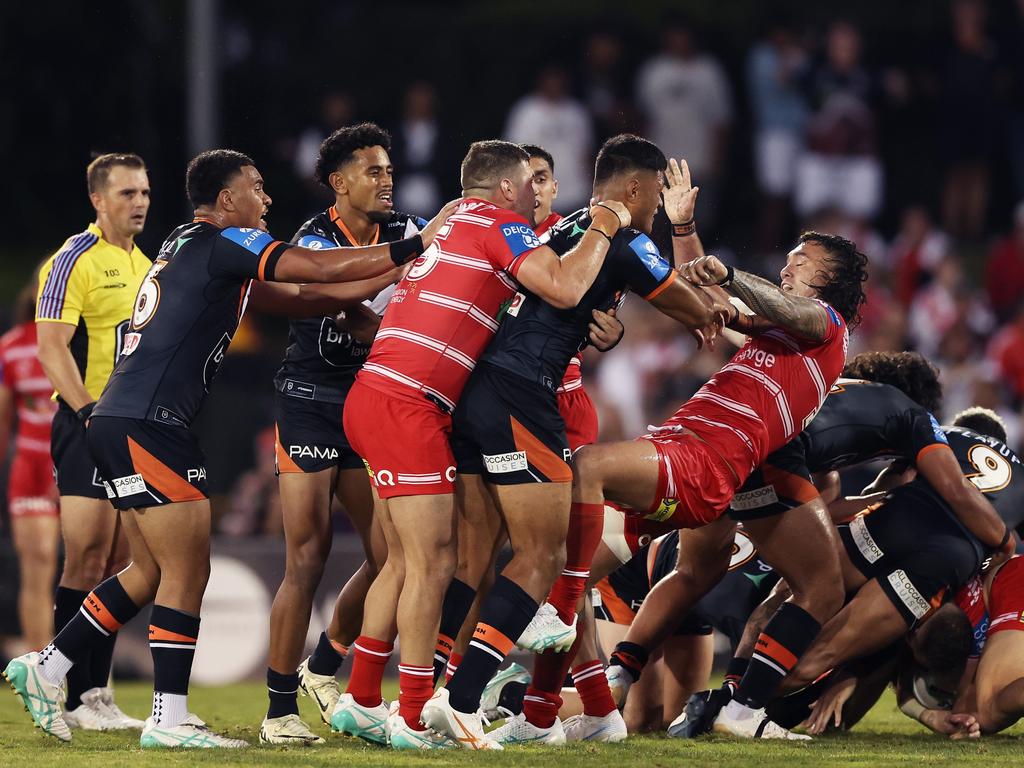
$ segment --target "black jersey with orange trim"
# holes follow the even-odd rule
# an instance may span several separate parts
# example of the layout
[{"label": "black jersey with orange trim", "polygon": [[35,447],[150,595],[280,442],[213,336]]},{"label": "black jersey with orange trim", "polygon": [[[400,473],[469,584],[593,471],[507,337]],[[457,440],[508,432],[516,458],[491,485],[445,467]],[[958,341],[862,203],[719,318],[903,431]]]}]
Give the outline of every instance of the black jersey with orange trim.
[{"label": "black jersey with orange trim", "polygon": [[[521,287],[503,313],[497,334],[480,359],[488,363],[537,382],[553,393],[561,383],[570,360],[587,345],[593,310],[606,310],[619,306],[628,290],[651,300],[675,278],[671,267],[649,236],[636,229],[626,226],[616,234],[595,280],[576,307],[568,309],[558,309]],[[558,222],[542,238],[560,257],[576,246],[591,223],[588,210],[583,208]]]},{"label": "black jersey with orange trim", "polygon": [[[309,385],[309,399],[330,399],[337,402],[342,390],[346,390],[368,356],[372,344],[359,341],[337,327],[333,316],[291,320],[289,327],[288,347],[274,381],[278,389],[283,391],[289,379]],[[333,206],[308,220],[296,231],[291,243],[315,250],[358,246],[356,240]],[[379,223],[371,244],[397,241],[414,235],[426,225],[426,221],[413,215],[393,212],[386,221]],[[379,314],[383,313],[394,291],[391,286],[364,303]]]},{"label": "black jersey with orange trim", "polygon": [[140,288],[119,360],[93,414],[155,421],[174,426],[188,426],[201,407],[245,309],[252,279],[272,281],[279,257],[291,246],[258,229],[219,227],[203,218],[176,228],[165,241]]},{"label": "black jersey with orange trim", "polygon": [[[942,429],[965,477],[982,492],[1008,527],[1024,535],[1024,467],[1019,456],[998,439],[962,428],[943,426]],[[915,495],[922,500],[926,498],[941,507],[959,523],[950,507],[924,478],[918,477],[910,483],[894,490],[894,494]]]},{"label": "black jersey with orange trim", "polygon": [[925,452],[947,444],[946,436],[934,416],[895,386],[862,380],[840,378],[809,425],[789,443],[768,455],[763,465],[753,473],[735,495],[730,505],[733,519],[748,520],[778,514],[806,503],[818,494],[811,482],[810,474],[848,467],[882,456],[901,457],[912,463]]}]

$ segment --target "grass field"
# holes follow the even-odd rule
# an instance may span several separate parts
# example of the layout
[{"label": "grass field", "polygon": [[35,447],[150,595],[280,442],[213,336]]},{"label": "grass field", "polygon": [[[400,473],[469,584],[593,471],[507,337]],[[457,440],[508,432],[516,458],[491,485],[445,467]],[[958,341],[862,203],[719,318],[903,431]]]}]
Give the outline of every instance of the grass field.
[{"label": "grass field", "polygon": [[[16,697],[0,690],[0,751],[6,768],[59,765],[110,768],[211,764],[314,766],[424,766],[471,765],[528,767],[541,765],[658,768],[683,764],[761,768],[765,766],[846,765],[968,765],[1019,764],[1024,761],[1024,727],[1018,725],[1010,733],[970,743],[952,742],[935,737],[900,714],[889,694],[852,733],[818,739],[810,743],[742,742],[708,736],[691,742],[654,736],[635,737],[616,745],[573,745],[561,748],[518,748],[501,753],[434,752],[425,754],[395,753],[332,734],[316,721],[328,744],[319,748],[268,748],[257,745],[259,724],[265,711],[265,689],[256,683],[219,688],[195,688],[190,697],[191,709],[220,731],[251,741],[253,749],[237,751],[142,752],[138,747],[138,733],[101,734],[76,732],[72,744],[61,744],[34,729]],[[145,684],[123,684],[118,689],[118,701],[127,712],[141,716],[149,710],[150,688]],[[306,699],[299,699],[303,714],[311,724],[317,716]]]}]

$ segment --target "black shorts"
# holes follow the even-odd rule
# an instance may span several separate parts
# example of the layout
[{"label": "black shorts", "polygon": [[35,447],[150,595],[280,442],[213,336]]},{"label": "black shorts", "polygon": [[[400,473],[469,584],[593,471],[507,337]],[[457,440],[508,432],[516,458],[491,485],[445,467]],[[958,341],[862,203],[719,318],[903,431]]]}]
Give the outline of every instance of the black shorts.
[{"label": "black shorts", "polygon": [[364,469],[364,463],[351,447],[344,433],[343,420],[344,401],[339,403],[308,399],[278,392],[275,398],[276,437],[275,444],[277,473],[312,473],[335,467],[343,469]]},{"label": "black shorts", "polygon": [[798,438],[770,454],[762,465],[753,472],[734,496],[729,508],[729,514],[732,519],[739,521],[760,519],[781,514],[811,501],[819,495],[811,480],[811,476],[806,464],[804,448]]},{"label": "black shorts", "polygon": [[54,474],[60,497],[73,496],[107,500],[108,496],[99,473],[87,446],[85,428],[76,415],[68,406],[62,403],[53,418],[51,429],[51,454],[54,466]]},{"label": "black shorts", "polygon": [[197,439],[190,429],[144,420],[105,416],[91,418],[87,432],[88,447],[105,481],[106,494],[117,509],[147,508],[167,504],[207,499],[207,476],[204,457]]},{"label": "black shorts", "polygon": [[869,579],[877,579],[883,590],[907,622],[911,627],[940,604],[945,591],[958,589],[980,568],[984,554],[979,545],[967,535],[947,510],[926,495],[906,486],[891,493],[880,506],[838,527],[843,545],[853,564]]},{"label": "black shorts", "polygon": [[459,474],[484,474],[486,482],[505,485],[545,482],[571,482],[572,474],[569,465],[571,458],[564,422],[559,412],[555,394],[528,380],[497,367],[482,363],[476,367],[462,394],[454,414],[451,444]]}]

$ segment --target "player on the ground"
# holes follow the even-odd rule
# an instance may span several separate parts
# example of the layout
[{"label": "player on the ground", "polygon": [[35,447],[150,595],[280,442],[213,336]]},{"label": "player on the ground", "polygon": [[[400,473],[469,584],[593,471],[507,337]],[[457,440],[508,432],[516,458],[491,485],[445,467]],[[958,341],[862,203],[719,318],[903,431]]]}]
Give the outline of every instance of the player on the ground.
[{"label": "player on the ground", "polygon": [[153,709],[139,740],[143,747],[242,747],[246,742],[217,736],[187,709],[187,690],[200,624],[199,611],[209,574],[210,518],[205,461],[190,424],[201,407],[242,316],[253,280],[299,283],[266,289],[280,308],[322,314],[343,305],[352,296],[348,285],[319,287],[304,284],[375,278],[420,255],[452,207],[446,207],[424,230],[423,235],[377,246],[320,251],[293,246],[270,237],[263,218],[271,202],[251,158],[227,149],[201,153],[189,163],[185,186],[197,216],[170,233],[139,291],[118,365],[89,419],[86,439],[109,494],[118,510],[132,549],[132,564],[91,591],[76,615],[44,650],[14,659],[4,672],[41,729],[65,741],[71,738],[60,709],[60,685],[69,670],[94,646],[105,641],[153,599],[149,635],[154,664]]},{"label": "player on the ground", "polygon": [[[819,636],[782,683],[780,690],[791,691],[813,682],[818,676],[845,661],[875,652],[904,635],[939,604],[947,590],[960,588],[981,566],[988,553],[1004,547],[988,547],[967,529],[927,480],[919,476],[906,485],[899,486],[848,523],[839,526],[843,549],[841,556],[845,589],[856,594],[823,628]],[[1013,541],[1012,532],[1024,523],[1024,472],[1019,457],[1002,442],[997,421],[981,422],[975,414],[964,421],[985,430],[985,434],[960,426],[942,428],[965,476],[992,503],[1005,525],[1005,543]]]},{"label": "player on the ground", "polygon": [[[507,651],[501,638],[518,638],[519,645],[532,645],[521,637],[543,616],[536,611],[563,569],[579,570],[566,557],[566,550],[589,549],[584,559],[587,567],[600,538],[585,547],[566,542],[571,506],[571,454],[555,394],[571,358],[588,342],[594,310],[617,307],[628,290],[635,292],[706,340],[714,339],[716,321],[729,310],[715,306],[674,271],[647,235],[661,201],[667,172],[672,183],[665,204],[676,214],[675,200],[683,181],[678,164],[669,164],[654,143],[626,133],[609,139],[599,151],[595,166],[594,198],[623,200],[635,225],[618,232],[595,282],[575,308],[556,308],[528,290],[518,292],[504,315],[499,331],[470,378],[455,415],[452,444],[461,476],[480,475],[496,503],[512,544],[513,556],[483,603],[472,643],[445,689],[438,692],[424,710],[424,721],[472,749],[480,746],[470,735],[480,730],[477,711],[482,693]],[[491,736],[509,742],[542,739],[551,744],[564,740],[555,705],[549,722],[538,728],[518,717]],[[552,625],[564,630],[559,638],[568,648],[575,634],[576,604],[586,585],[584,573],[574,594],[563,595],[567,622],[546,605],[551,619],[534,630],[534,635],[552,635]],[[580,210],[556,225],[548,242],[557,254],[570,250],[589,223],[587,210]],[[566,672],[559,672],[556,693]]]},{"label": "player on the ground", "polygon": [[[331,722],[340,729],[383,744],[389,738],[393,748],[432,748],[446,745],[448,740],[420,726],[420,710],[433,691],[433,660],[443,596],[455,569],[454,524],[455,463],[448,440],[453,410],[480,355],[497,330],[499,313],[515,292],[517,283],[563,309],[575,306],[593,282],[618,229],[629,223],[629,214],[621,204],[603,200],[592,209],[593,221],[577,247],[563,258],[538,241],[530,225],[536,195],[526,150],[502,140],[473,143],[461,166],[463,201],[431,246],[399,284],[386,311],[369,356],[348,394],[344,415],[346,434],[372,473],[376,493],[384,502],[382,514],[389,556],[366,597],[362,633],[354,644],[354,660],[347,692],[341,697]],[[391,719],[381,696],[381,678],[393,645],[396,621],[402,640],[399,709]],[[511,589],[510,601],[528,608],[528,598]]]},{"label": "player on the ground", "polygon": [[[291,320],[286,356],[275,378],[276,398],[277,461],[286,546],[286,571],[271,610],[267,681],[270,704],[259,735],[263,743],[323,743],[299,717],[296,695],[300,686],[313,700],[328,725],[340,692],[334,677],[358,631],[366,589],[385,554],[382,537],[378,535],[376,554],[371,545],[373,498],[363,461],[350,447],[341,422],[345,398],[371,346],[337,324],[334,315]],[[316,171],[317,180],[334,193],[334,204],[301,226],[291,242],[304,247],[324,249],[389,243],[416,234],[426,221],[393,210],[393,169],[389,155],[391,136],[375,124],[365,123],[336,130],[321,144]],[[315,652],[299,666],[313,601],[332,542],[331,502],[337,496],[363,541],[368,563],[357,574],[351,588],[342,591],[332,624],[338,628],[343,620],[348,631],[344,637],[321,632]],[[362,306],[379,316],[394,291],[391,274],[367,282],[367,299]]]},{"label": "player on the ground", "polygon": [[[127,564],[127,543],[86,446],[84,423],[106,383],[117,359],[139,287],[152,263],[133,241],[144,227],[150,202],[150,188],[144,161],[132,153],[105,154],[90,162],[86,175],[90,201],[96,211],[96,219],[85,231],[68,239],[42,266],[36,312],[39,359],[56,393],[59,408],[52,421],[51,450],[59,495],[65,558],[62,573],[53,601],[54,627],[57,632],[75,615],[90,589]],[[66,707],[68,726],[85,729],[142,728],[142,721],[127,716],[116,707],[109,683],[115,636],[96,646],[87,663],[80,664],[69,674]]]},{"label": "player on the ground", "polygon": [[[811,477],[821,480],[829,473],[883,455],[897,456],[929,478],[959,516],[983,533],[1003,530],[997,514],[975,488],[960,478],[957,462],[931,412],[938,408],[942,396],[937,370],[918,353],[869,352],[850,360],[816,417],[798,437],[772,454],[750,477],[731,502],[730,516],[749,525],[803,506],[822,516],[828,513]],[[657,641],[673,611],[691,604],[694,598],[711,588],[725,564],[719,546],[707,544],[716,533],[709,526],[686,536],[686,555],[672,581],[659,586],[659,596],[650,601],[623,645],[624,654],[613,654],[613,670],[632,665],[630,677],[639,672],[627,659],[642,657],[644,649]],[[709,725],[736,691],[767,704],[782,673],[775,668],[787,666],[767,655],[771,643],[759,641],[758,632],[753,632],[730,663],[723,688],[693,699],[686,709],[690,723],[676,730],[679,735],[696,735]],[[771,637],[765,623],[779,605],[774,601],[758,627]]]},{"label": "player on the ground", "polygon": [[53,634],[53,610],[50,603],[56,574],[60,534],[60,524],[50,451],[50,425],[57,408],[51,397],[53,389],[38,360],[37,331],[33,321],[37,285],[35,278],[19,295],[15,308],[15,326],[0,338],[0,465],[6,456],[13,422],[17,422],[13,456],[8,473],[8,504],[12,537],[19,565],[18,615],[23,638],[28,648],[41,648]]}]

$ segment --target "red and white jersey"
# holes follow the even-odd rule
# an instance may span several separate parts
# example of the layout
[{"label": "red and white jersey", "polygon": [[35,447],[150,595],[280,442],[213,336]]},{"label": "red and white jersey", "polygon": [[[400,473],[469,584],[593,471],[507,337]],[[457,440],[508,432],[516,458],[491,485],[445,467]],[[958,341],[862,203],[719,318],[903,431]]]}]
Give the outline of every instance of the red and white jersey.
[{"label": "red and white jersey", "polygon": [[428,399],[444,409],[453,410],[478,359],[498,328],[497,318],[503,304],[511,299],[517,288],[514,278],[525,256],[541,244],[527,220],[517,214],[480,199],[468,198],[457,209],[396,289],[385,312],[368,358],[356,378],[371,388],[403,398]]},{"label": "red and white jersey", "polygon": [[15,447],[17,451],[41,454],[48,457],[50,453],[50,426],[58,405],[52,399],[53,389],[39,361],[35,322],[27,322],[14,327],[0,338],[0,384],[14,392],[18,425]]},{"label": "red and white jersey", "polygon": [[781,447],[802,431],[818,411],[845,364],[849,338],[846,323],[834,309],[820,301],[828,314],[826,337],[822,342],[807,341],[777,327],[751,338],[661,429],[688,428],[707,442],[736,471],[740,484],[773,451]]},{"label": "red and white jersey", "polygon": [[571,359],[568,365],[562,382],[555,392],[560,393],[564,393],[583,388],[583,384],[581,368],[582,361],[578,355],[574,355]]},{"label": "red and white jersey", "polygon": [[980,656],[985,644],[989,625],[989,615],[985,599],[983,582],[979,576],[975,575],[955,594],[953,601],[966,615],[971,624],[973,636],[972,647],[970,656],[975,658]]},{"label": "red and white jersey", "polygon": [[534,227],[535,232],[537,236],[546,242],[546,239],[542,237],[552,227],[560,221],[564,217],[557,212],[553,212],[541,222]]}]

